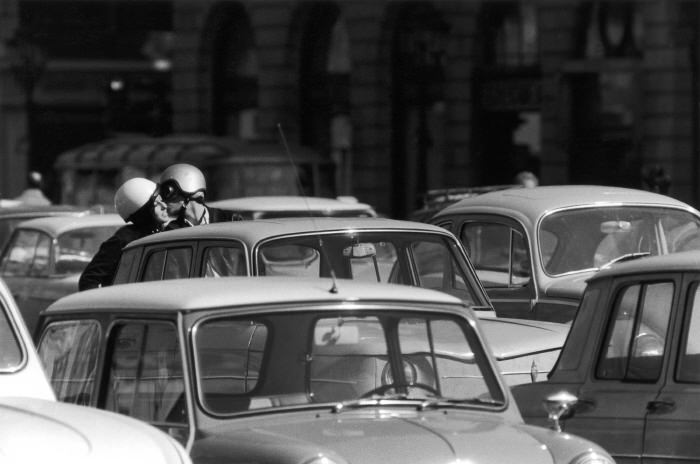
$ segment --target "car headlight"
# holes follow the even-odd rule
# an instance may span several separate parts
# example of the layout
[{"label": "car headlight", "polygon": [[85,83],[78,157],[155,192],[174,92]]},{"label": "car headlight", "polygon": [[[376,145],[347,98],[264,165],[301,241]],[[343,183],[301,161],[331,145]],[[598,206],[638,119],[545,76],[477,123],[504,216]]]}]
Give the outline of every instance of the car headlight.
[{"label": "car headlight", "polygon": [[593,451],[589,451],[585,453],[578,456],[571,461],[570,464],[616,464],[609,456]]}]

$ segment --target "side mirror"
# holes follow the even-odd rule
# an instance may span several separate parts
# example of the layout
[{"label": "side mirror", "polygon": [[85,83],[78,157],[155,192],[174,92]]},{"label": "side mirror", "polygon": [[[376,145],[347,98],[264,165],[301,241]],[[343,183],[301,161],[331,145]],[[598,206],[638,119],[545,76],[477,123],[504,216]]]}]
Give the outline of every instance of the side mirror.
[{"label": "side mirror", "polygon": [[574,407],[578,402],[578,398],[574,395],[565,391],[561,391],[547,397],[543,402],[543,406],[548,415],[548,418],[551,423],[550,427],[557,432],[562,432],[560,421],[565,420],[573,415]]}]

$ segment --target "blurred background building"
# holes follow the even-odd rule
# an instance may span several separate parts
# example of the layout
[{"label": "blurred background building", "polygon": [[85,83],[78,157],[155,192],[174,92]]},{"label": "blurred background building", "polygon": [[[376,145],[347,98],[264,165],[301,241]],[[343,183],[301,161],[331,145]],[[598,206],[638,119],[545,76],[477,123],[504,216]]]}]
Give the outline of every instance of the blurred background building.
[{"label": "blurred background building", "polygon": [[661,0],[629,1],[466,1],[341,0],[336,1],[92,0],[1,0],[0,5],[0,197],[11,197],[22,191],[28,169],[44,173],[52,198],[60,198],[60,183],[53,166],[58,154],[75,146],[123,133],[165,134],[190,133],[233,136],[245,140],[280,142],[280,126],[290,141],[313,149],[337,164],[334,193],[354,195],[386,214],[402,217],[415,208],[427,189],[511,183],[516,173],[526,169],[538,175],[541,184],[585,183],[645,187],[649,167],[663,168],[669,194],[695,205],[700,204],[700,2]]}]

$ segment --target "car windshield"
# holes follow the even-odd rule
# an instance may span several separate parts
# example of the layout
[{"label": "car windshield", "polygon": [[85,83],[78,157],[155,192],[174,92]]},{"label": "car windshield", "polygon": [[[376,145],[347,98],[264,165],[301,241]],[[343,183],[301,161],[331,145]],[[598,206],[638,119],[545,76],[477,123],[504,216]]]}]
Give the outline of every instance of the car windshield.
[{"label": "car windshield", "polygon": [[360,231],[289,237],[270,240],[261,245],[257,251],[258,274],[268,276],[331,277],[331,269],[337,278],[396,284],[412,285],[444,291],[460,298],[471,306],[484,304],[474,291],[476,278],[469,279],[472,273],[458,242],[440,234],[425,234],[410,232]]},{"label": "car windshield", "polygon": [[96,253],[102,243],[110,237],[116,230],[116,226],[87,228],[69,231],[60,235],[57,240],[56,265],[56,274],[76,273],[80,273],[87,265]]},{"label": "car windshield", "polygon": [[657,207],[622,206],[615,206],[574,209],[552,213],[543,219],[540,225],[538,238],[542,262],[545,272],[550,275],[557,275],[584,270],[597,269],[619,258],[634,254],[662,255],[675,252],[700,249],[700,218],[685,210]]},{"label": "car windshield", "polygon": [[193,339],[199,399],[207,411],[214,414],[229,414],[261,409],[324,403],[350,402],[365,398],[423,401],[448,401],[455,404],[502,406],[505,397],[474,330],[466,319],[439,313],[418,313],[394,309],[390,312],[377,310],[359,312],[355,310],[338,311],[324,307],[303,312],[266,313],[258,316],[209,318],[196,325]]}]

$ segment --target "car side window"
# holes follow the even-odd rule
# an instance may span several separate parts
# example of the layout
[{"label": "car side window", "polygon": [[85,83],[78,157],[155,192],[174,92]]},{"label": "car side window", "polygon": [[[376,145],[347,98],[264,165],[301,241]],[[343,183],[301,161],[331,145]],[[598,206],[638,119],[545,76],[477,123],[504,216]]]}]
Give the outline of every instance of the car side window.
[{"label": "car side window", "polygon": [[241,276],[247,276],[245,253],[241,246],[212,246],[205,249],[204,253],[202,270],[204,277]]},{"label": "car side window", "polygon": [[91,405],[94,389],[95,376],[101,338],[99,325],[97,321],[88,320],[72,321],[51,323],[43,332],[38,347],[38,352],[46,373],[58,400],[66,402],[84,405]]},{"label": "car side window", "polygon": [[40,238],[40,232],[31,230],[18,230],[13,236],[4,253],[1,266],[3,276],[26,276],[29,272],[35,255],[35,251]]},{"label": "car side window", "polygon": [[527,285],[531,277],[531,268],[526,239],[522,233],[505,224],[471,222],[464,225],[460,233],[460,238],[476,271],[478,277],[486,288],[496,288],[519,287]]},{"label": "car side window", "polygon": [[674,284],[670,282],[655,282],[657,283],[637,284],[627,286],[618,293],[612,312],[604,345],[596,370],[596,375],[599,379],[653,382],[657,380],[661,372],[666,337],[674,292]]},{"label": "car side window", "polygon": [[47,277],[50,273],[50,260],[52,240],[48,235],[41,233],[35,248],[34,258],[31,264],[29,275],[36,277]]},{"label": "car side window", "polygon": [[116,325],[110,336],[107,364],[108,373],[105,409],[150,422],[180,425],[185,424],[187,419],[182,360],[175,326],[165,322],[135,322]]},{"label": "car side window", "polygon": [[24,362],[22,349],[20,342],[19,335],[16,333],[7,311],[3,304],[0,304],[0,372],[9,370],[14,371]]},{"label": "car side window", "polygon": [[141,281],[167,280],[188,277],[192,261],[192,248],[188,247],[179,247],[155,251],[148,256],[146,262]]},{"label": "car side window", "polygon": [[128,282],[135,264],[138,265],[137,259],[138,253],[138,249],[132,249],[124,252],[123,251],[113,282],[114,285]]},{"label": "car side window", "polygon": [[684,329],[682,349],[679,359],[676,375],[676,380],[680,382],[696,383],[700,383],[700,341],[697,336],[700,331],[700,286],[696,283],[689,299],[687,307],[688,314],[684,325]]}]

